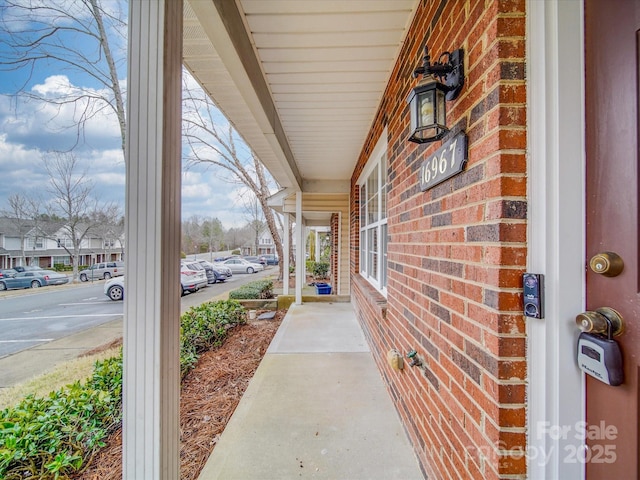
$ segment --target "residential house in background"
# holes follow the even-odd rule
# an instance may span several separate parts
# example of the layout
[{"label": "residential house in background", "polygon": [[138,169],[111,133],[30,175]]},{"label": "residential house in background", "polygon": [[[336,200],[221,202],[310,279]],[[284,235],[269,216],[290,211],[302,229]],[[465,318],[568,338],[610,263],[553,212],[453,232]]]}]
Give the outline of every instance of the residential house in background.
[{"label": "residential house in background", "polygon": [[273,254],[277,254],[276,249],[275,243],[268,229],[265,229],[261,234],[259,238],[258,252],[257,253],[258,255]]},{"label": "residential house in background", "polygon": [[[0,268],[10,268],[22,265],[35,265],[44,268],[52,268],[56,265],[72,265],[73,242],[63,224],[59,222],[37,222],[6,217],[0,217]],[[91,234],[82,240],[78,265],[90,265],[97,262],[124,260],[124,232],[112,232],[101,234]]]},{"label": "residential house in background", "polygon": [[256,245],[249,243],[246,244],[241,247],[241,251],[243,255],[254,255],[277,254],[276,247],[272,237],[268,228],[264,228],[259,235],[258,239],[257,252],[256,249]]}]

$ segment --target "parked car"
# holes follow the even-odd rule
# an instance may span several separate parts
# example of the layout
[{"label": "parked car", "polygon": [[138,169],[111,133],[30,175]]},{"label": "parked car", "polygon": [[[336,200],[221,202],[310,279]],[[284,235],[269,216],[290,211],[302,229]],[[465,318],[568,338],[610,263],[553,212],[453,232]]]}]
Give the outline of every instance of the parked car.
[{"label": "parked car", "polygon": [[261,263],[258,256],[244,256],[240,258],[242,258],[247,261],[253,263]]},{"label": "parked car", "polygon": [[265,260],[267,265],[278,265],[279,263],[279,259],[277,255],[273,254],[266,254],[263,256]]},{"label": "parked car", "polygon": [[[204,270],[192,270],[182,263],[181,268],[181,295],[183,295],[189,291],[194,292],[207,285],[207,279]],[[104,285],[104,294],[112,300],[116,301],[124,300],[125,286],[124,276],[117,277],[107,280]]]},{"label": "parked car", "polygon": [[81,281],[85,282],[89,280],[110,279],[110,278],[124,275],[124,262],[118,261],[112,261],[108,262],[103,262],[92,265],[90,267],[79,272],[79,277]]},{"label": "parked car", "polygon": [[42,268],[38,266],[16,266],[12,268],[17,272],[33,271],[38,270],[42,270]]},{"label": "parked car", "polygon": [[69,282],[69,277],[65,274],[60,273],[52,270],[35,270],[18,272],[12,277],[8,277],[0,279],[0,291],[12,289],[38,288],[42,286],[57,285],[65,284]]},{"label": "parked car", "polygon": [[104,285],[104,294],[112,300],[115,301],[124,300],[124,292],[125,288],[124,283],[124,276],[120,276],[106,281]]},{"label": "parked car", "polygon": [[231,269],[221,264],[213,264],[213,268],[218,272],[223,275],[229,278],[233,276]]},{"label": "parked car", "polygon": [[9,277],[13,277],[16,273],[19,273],[14,269],[0,269],[0,279]]},{"label": "parked car", "polygon": [[243,258],[231,258],[221,263],[226,267],[230,268],[233,273],[253,273],[264,270],[264,266],[259,263],[254,263],[250,262]]},{"label": "parked car", "polygon": [[214,284],[218,282],[223,282],[227,280],[228,276],[224,273],[215,265],[205,260],[199,260],[198,262],[205,270],[209,284]]},{"label": "parked car", "polygon": [[181,294],[183,295],[187,292],[194,292],[208,285],[208,280],[204,268],[197,262],[192,262],[188,263],[181,263]]}]

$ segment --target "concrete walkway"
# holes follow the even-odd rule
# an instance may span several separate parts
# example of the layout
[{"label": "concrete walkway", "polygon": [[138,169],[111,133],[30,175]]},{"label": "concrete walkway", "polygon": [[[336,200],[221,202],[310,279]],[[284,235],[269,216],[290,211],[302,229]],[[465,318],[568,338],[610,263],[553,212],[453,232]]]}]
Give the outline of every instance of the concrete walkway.
[{"label": "concrete walkway", "polygon": [[424,478],[369,350],[350,303],[306,303],[302,305],[292,305],[256,373],[200,476],[200,480],[281,480],[307,478],[341,480],[420,480]]}]

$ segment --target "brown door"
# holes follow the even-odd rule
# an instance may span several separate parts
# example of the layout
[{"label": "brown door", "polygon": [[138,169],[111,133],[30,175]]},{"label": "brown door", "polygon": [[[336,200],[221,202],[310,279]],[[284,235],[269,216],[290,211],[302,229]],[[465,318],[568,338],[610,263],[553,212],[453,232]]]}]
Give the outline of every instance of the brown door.
[{"label": "brown door", "polygon": [[620,312],[625,322],[625,332],[618,338],[623,354],[625,381],[620,387],[609,386],[591,377],[587,377],[587,417],[590,449],[585,453],[587,479],[639,479],[639,405],[638,400],[640,367],[640,284],[638,231],[639,227],[638,196],[638,72],[640,49],[640,0],[587,0],[585,5],[586,79],[587,211],[587,228],[586,265],[594,254],[608,251],[617,253],[625,263],[621,275],[610,277],[595,273],[587,266],[587,310],[593,310],[600,307],[611,307]]}]

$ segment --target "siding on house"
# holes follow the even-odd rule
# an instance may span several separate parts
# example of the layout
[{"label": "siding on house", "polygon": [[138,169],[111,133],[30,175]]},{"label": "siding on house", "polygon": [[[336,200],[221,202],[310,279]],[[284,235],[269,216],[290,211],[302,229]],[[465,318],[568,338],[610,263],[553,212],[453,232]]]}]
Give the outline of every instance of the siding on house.
[{"label": "siding on house", "polygon": [[[465,2],[421,1],[352,177],[350,220],[351,287],[357,314],[397,409],[428,478],[525,478],[526,458],[516,452],[526,451],[525,360],[525,323],[522,315],[521,278],[526,262],[526,161],[525,2],[516,0],[472,1]],[[419,145],[407,141],[409,134],[409,112],[406,99],[418,81],[411,74],[421,64],[425,41],[435,62],[442,51],[464,48],[466,84],[459,98],[447,104],[447,124],[453,131],[465,130],[468,136],[468,163],[464,172],[425,192],[419,190],[418,172],[421,165],[442,143]],[[386,299],[359,275],[359,194],[356,181],[386,126],[388,133],[388,282]],[[414,348],[424,365],[397,371],[387,365],[386,354],[392,347],[405,354]]]}]

